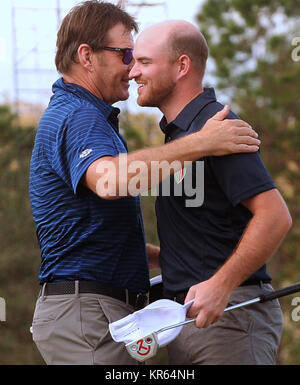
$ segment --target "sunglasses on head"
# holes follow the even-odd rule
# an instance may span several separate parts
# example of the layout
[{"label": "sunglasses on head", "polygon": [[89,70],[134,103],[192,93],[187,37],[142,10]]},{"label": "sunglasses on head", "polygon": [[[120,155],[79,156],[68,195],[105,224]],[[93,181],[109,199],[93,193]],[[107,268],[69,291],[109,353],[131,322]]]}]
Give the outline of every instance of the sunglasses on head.
[{"label": "sunglasses on head", "polygon": [[129,48],[120,48],[104,46],[103,47],[99,47],[99,49],[107,50],[112,51],[121,52],[123,55],[122,60],[124,64],[129,65],[133,58],[133,49]]}]

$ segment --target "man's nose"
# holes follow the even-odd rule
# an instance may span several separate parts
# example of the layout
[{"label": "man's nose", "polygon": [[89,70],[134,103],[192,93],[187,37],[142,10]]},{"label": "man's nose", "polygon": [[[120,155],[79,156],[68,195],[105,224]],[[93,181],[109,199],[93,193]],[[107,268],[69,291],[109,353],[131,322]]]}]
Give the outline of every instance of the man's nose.
[{"label": "man's nose", "polygon": [[128,74],[130,80],[134,79],[135,78],[140,75],[139,74],[138,67],[136,61],[133,59],[129,65],[128,68],[129,72],[129,76]]}]

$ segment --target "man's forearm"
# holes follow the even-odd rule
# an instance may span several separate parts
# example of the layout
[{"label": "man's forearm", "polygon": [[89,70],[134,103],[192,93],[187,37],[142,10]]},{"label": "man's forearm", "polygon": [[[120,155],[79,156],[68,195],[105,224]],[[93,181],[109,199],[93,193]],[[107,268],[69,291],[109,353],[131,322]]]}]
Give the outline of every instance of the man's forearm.
[{"label": "man's forearm", "polygon": [[136,151],[126,154],[121,154],[115,157],[102,157],[89,168],[86,175],[86,185],[104,199],[116,199],[130,195],[137,195],[156,186],[164,179],[183,167],[184,161],[192,161],[199,158],[199,154],[204,153],[201,149],[201,144],[200,142],[198,151],[195,151],[195,146],[191,145],[191,138],[187,136],[179,140],[164,145]]},{"label": "man's forearm", "polygon": [[124,154],[114,157],[103,157],[94,162],[87,170],[84,181],[86,186],[103,198],[108,199],[117,199],[129,195],[133,195],[137,195],[152,188],[158,184],[164,179],[183,167],[184,161],[194,161],[202,157],[212,155],[223,155],[231,153],[244,152],[256,152],[259,148],[259,141],[257,135],[247,123],[239,120],[219,120],[223,112],[221,111],[212,118],[208,120],[203,128],[198,132],[186,136],[164,145],[136,151],[129,154]]},{"label": "man's forearm", "polygon": [[[218,280],[221,285],[231,291],[238,286],[252,274],[256,271],[270,259],[280,245],[291,226],[291,218],[285,204],[278,199],[271,203],[270,207],[262,208],[256,212],[250,221],[236,249],[226,262],[215,275],[214,279]],[[267,193],[272,195],[277,194],[276,189]]]},{"label": "man's forearm", "polygon": [[[161,146],[140,150],[127,154],[123,154],[112,159],[113,164],[111,170],[108,170],[107,179],[109,181],[116,180],[116,185],[112,184],[113,192],[109,195],[117,197],[131,195],[136,195],[140,193],[151,189],[155,187],[165,179],[184,167],[184,162],[188,161],[192,162],[205,155],[205,145],[198,140],[191,135]],[[105,165],[100,163],[97,171],[100,176],[105,169]],[[196,151],[195,147],[194,139],[200,142]],[[98,183],[97,190],[102,184]]]},{"label": "man's forearm", "polygon": [[244,203],[254,215],[248,225],[238,245],[233,253],[214,275],[209,279],[199,283],[191,287],[184,302],[188,302],[195,297],[195,300],[189,311],[188,316],[192,318],[197,317],[196,322],[196,327],[206,327],[215,322],[219,319],[228,303],[232,291],[263,265],[274,253],[279,246],[291,225],[291,218],[288,210],[283,200],[277,190],[271,190],[254,197]]},{"label": "man's forearm", "polygon": [[235,251],[215,275],[215,279],[219,281],[222,286],[228,288],[228,291],[231,291],[238,286],[269,260],[279,246],[286,232],[282,229],[274,230],[274,223],[272,223],[271,219],[267,221],[263,218],[259,217],[253,217],[250,222],[244,235]]},{"label": "man's forearm", "polygon": [[160,247],[149,243],[146,244],[148,259],[149,269],[160,268],[159,261]]}]

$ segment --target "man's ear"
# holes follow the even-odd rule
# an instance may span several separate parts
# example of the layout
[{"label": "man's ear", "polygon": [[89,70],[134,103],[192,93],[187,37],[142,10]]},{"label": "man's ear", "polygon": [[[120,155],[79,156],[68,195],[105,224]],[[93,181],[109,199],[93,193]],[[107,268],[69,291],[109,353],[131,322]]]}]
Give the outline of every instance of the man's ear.
[{"label": "man's ear", "polygon": [[177,59],[178,67],[178,80],[187,75],[190,70],[191,66],[191,60],[188,55],[183,54]]},{"label": "man's ear", "polygon": [[92,61],[92,57],[94,53],[94,52],[91,47],[87,44],[82,44],[78,47],[77,54],[79,63],[86,69],[91,72],[93,70]]}]

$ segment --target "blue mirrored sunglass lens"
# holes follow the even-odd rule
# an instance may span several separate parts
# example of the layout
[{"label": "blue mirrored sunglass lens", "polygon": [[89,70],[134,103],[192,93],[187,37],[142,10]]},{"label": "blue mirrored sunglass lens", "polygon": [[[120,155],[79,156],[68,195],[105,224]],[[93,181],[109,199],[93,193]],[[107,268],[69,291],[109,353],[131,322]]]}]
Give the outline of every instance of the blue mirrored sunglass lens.
[{"label": "blue mirrored sunglass lens", "polygon": [[126,50],[124,55],[123,60],[124,64],[129,65],[133,58],[133,51],[131,50]]}]

